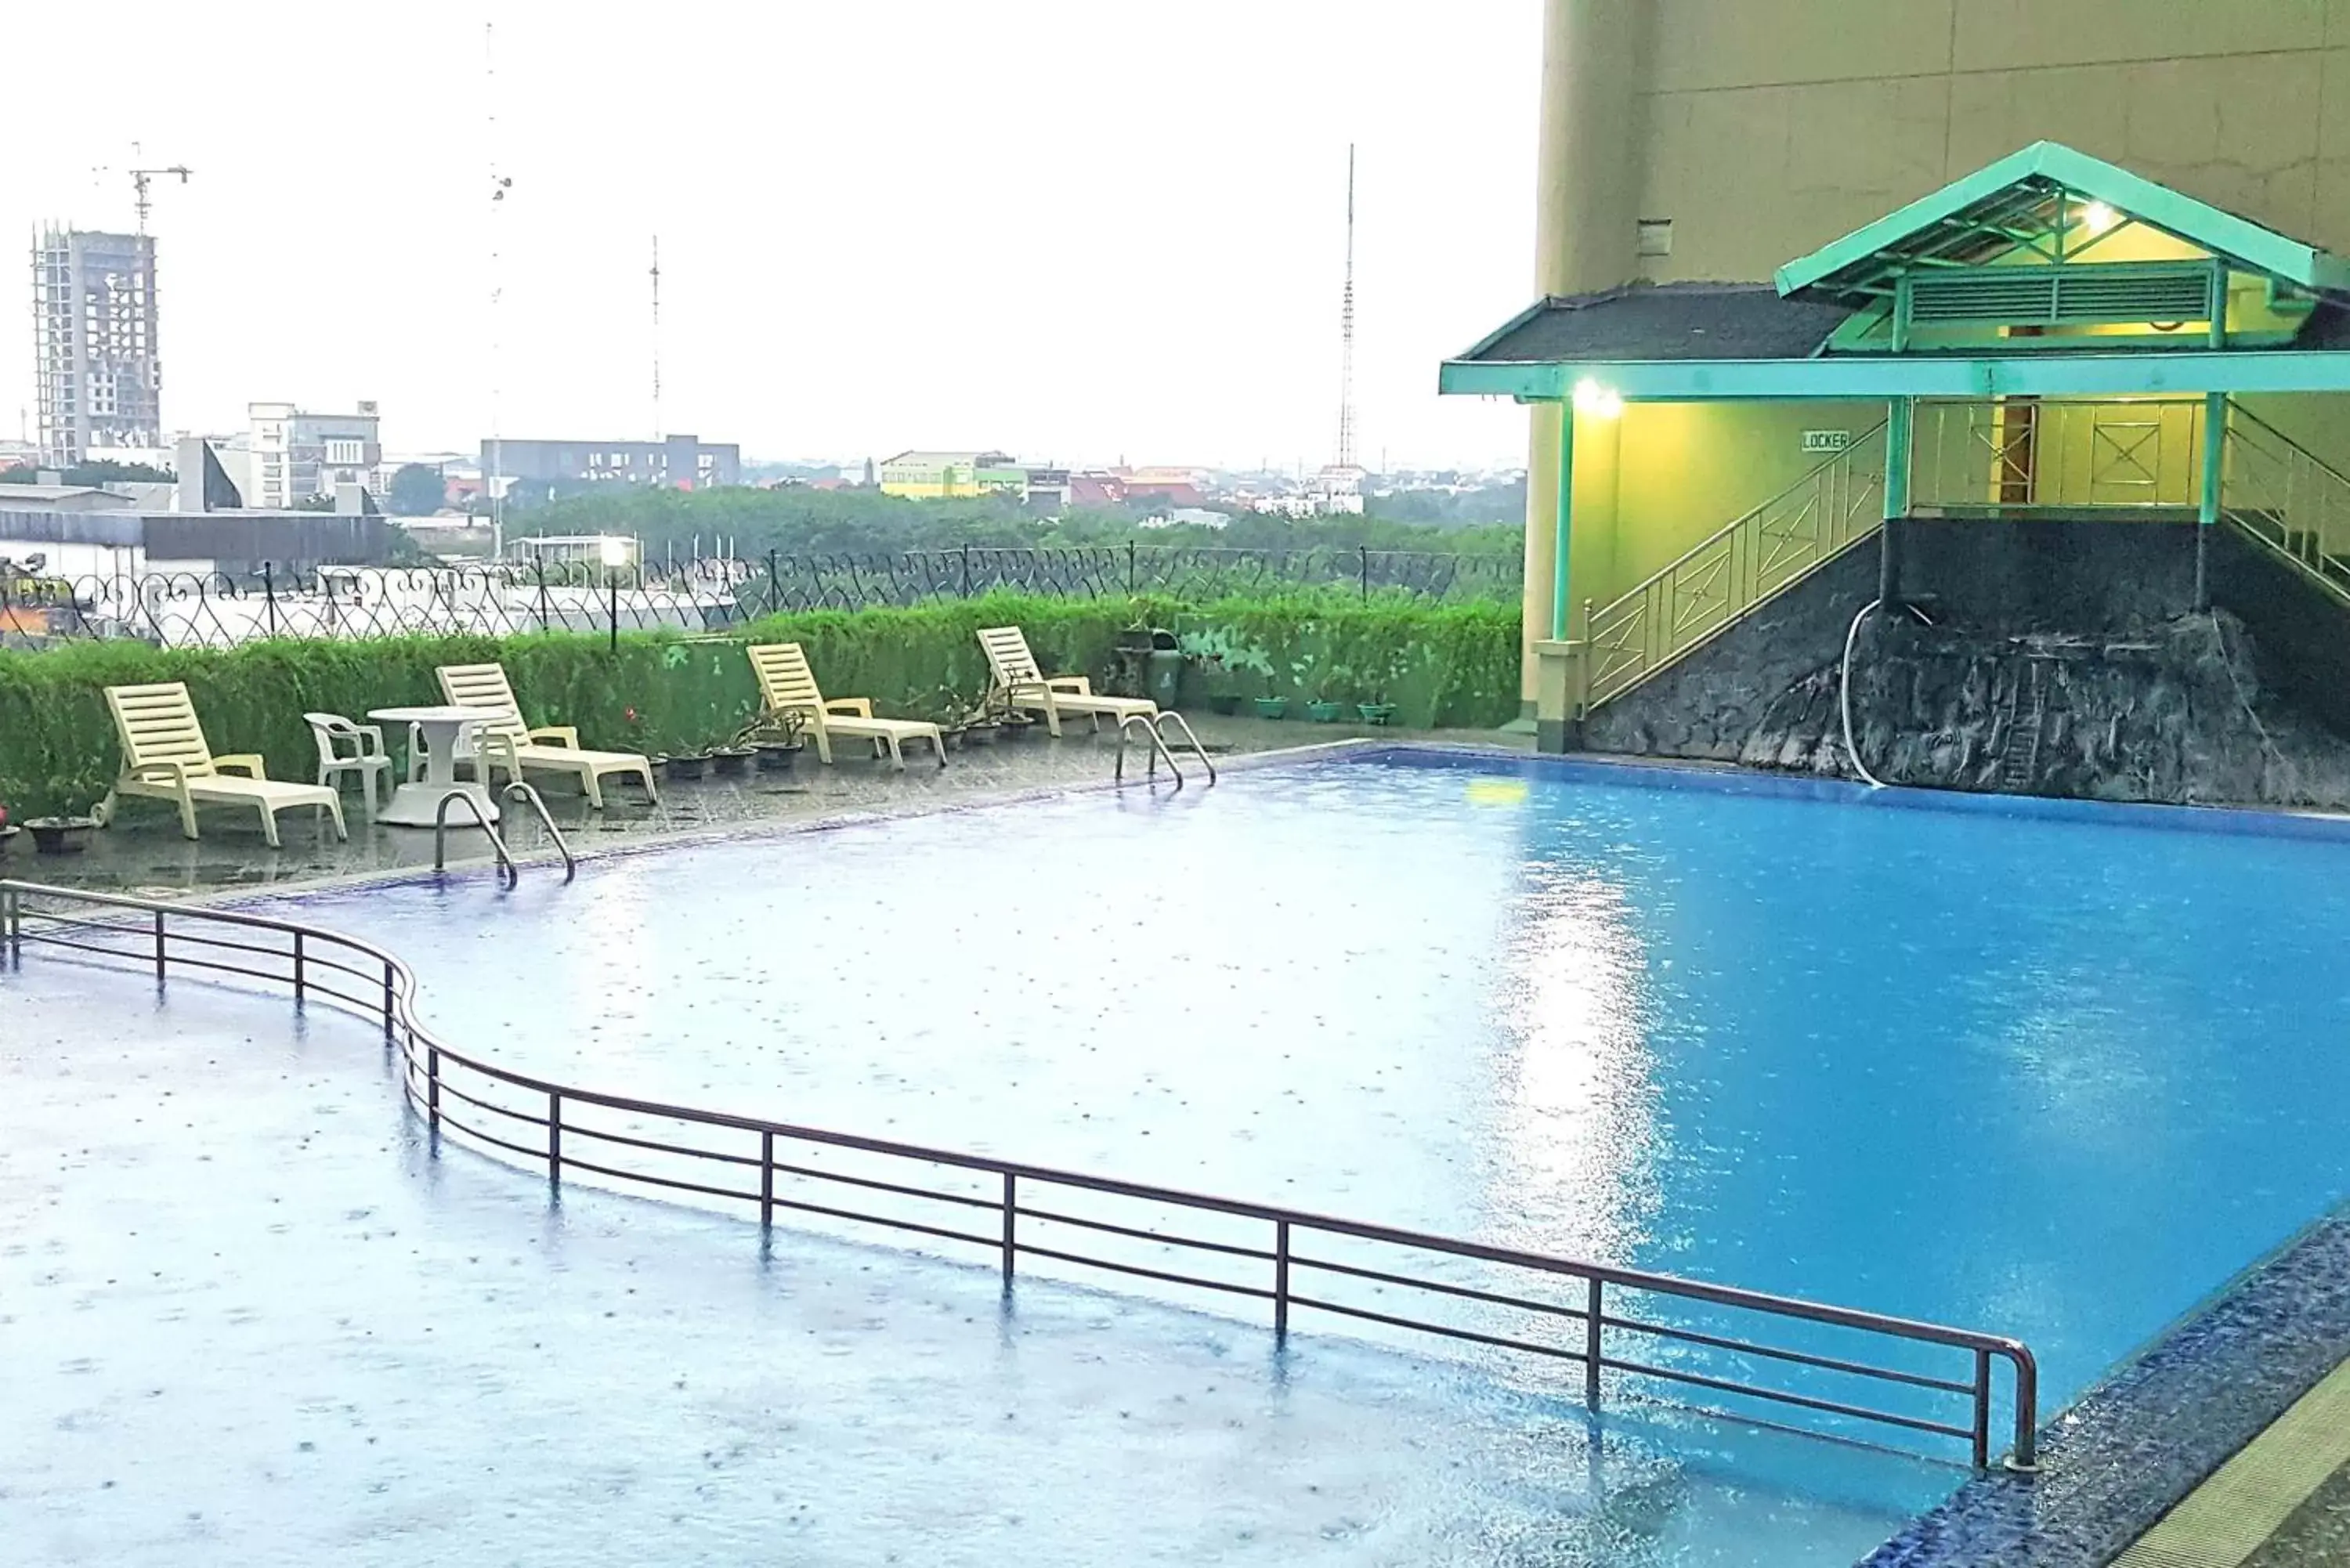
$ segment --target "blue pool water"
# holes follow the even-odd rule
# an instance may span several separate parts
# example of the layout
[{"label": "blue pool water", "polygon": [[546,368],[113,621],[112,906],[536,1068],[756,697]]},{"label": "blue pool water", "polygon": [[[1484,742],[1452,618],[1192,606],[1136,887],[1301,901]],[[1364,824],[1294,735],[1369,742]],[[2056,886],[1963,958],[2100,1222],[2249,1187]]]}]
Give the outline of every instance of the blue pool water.
[{"label": "blue pool water", "polygon": [[510,898],[476,880],[300,899],[316,919],[387,940],[425,976],[425,1008],[455,1035],[601,1085],[1315,1207],[2022,1335],[2038,1351],[2052,1408],[2344,1194],[2350,1168],[2338,1108],[2350,1101],[2349,843],[2163,829],[2146,813],[2083,820],[1870,807],[1660,776],[1403,762],[1268,770],[1166,801],[1095,794],[602,863],[566,890],[541,878]]},{"label": "blue pool water", "polygon": [[[1263,1199],[2020,1335],[2039,1353],[2049,1414],[2350,1187],[2337,1114],[2350,1089],[2350,973],[2337,958],[2350,919],[2350,844],[2175,829],[2148,813],[2049,817],[1892,807],[1667,774],[1408,756],[1234,772],[1222,787],[1169,797],[1095,794],[608,860],[505,894],[479,878],[316,894],[275,907],[385,942],[419,970],[425,1015],[450,1038],[506,1062],[609,1089]],[[1620,1556],[1588,1545],[1565,1561],[1844,1563],[1952,1483],[1947,1470],[1840,1472],[1844,1461],[1699,1452],[1721,1435],[1669,1426],[1632,1441],[1678,1479]],[[1523,1536],[1454,1523],[1455,1561],[1515,1561]],[[1389,1560],[1333,1543],[1333,1560]]]}]

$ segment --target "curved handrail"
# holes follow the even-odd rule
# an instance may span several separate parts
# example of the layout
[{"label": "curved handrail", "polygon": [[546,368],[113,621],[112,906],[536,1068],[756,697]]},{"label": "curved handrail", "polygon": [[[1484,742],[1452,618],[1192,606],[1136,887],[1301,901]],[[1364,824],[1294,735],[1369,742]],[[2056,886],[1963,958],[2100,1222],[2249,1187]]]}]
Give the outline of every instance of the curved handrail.
[{"label": "curved handrail", "polygon": [[[1163,728],[1171,722],[1180,730],[1184,741],[1192,753],[1197,756],[1206,772],[1209,786],[1214,786],[1219,776],[1213,763],[1186,718],[1179,711],[1170,709],[1160,711],[1152,722],[1152,729],[1160,732],[1161,745],[1164,746]],[[1170,753],[1170,767],[1173,763]]]},{"label": "curved handrail", "polygon": [[[1271,1301],[1276,1335],[1284,1335],[1294,1305],[1581,1364],[1587,1403],[1597,1408],[1604,1369],[1970,1441],[1974,1466],[1989,1467],[1993,1358],[2012,1368],[2014,1435],[2007,1469],[2036,1469],[2037,1366],[2020,1339],[1625,1267],[1578,1261],[1424,1231],[990,1157],[594,1091],[499,1066],[451,1048],[417,1018],[415,973],[390,950],[341,932],[244,913],[0,878],[0,950],[20,963],[26,944],[47,945],[152,967],[160,981],[172,965],[290,983],[297,1001],[314,995],[359,1016],[380,1019],[387,1044],[400,1050],[402,1095],[440,1137],[444,1122],[476,1143],[546,1164],[555,1182],[567,1164],[628,1181],[759,1203],[764,1228],[781,1207],[996,1247],[996,1238],[776,1197],[773,1181],[778,1171],[992,1210],[996,1202],[777,1162],[773,1146],[779,1137],[996,1176],[1003,1184],[1001,1251],[1007,1287],[1020,1252]],[[1634,1319],[1605,1303],[1611,1287],[1971,1352],[1975,1375],[1966,1383]],[[1631,1360],[1607,1348],[1603,1330],[1639,1334],[1971,1398],[1970,1428]],[[1529,1310],[1583,1324],[1581,1348],[1539,1344],[1305,1297],[1291,1287],[1293,1271],[1347,1275]],[[1586,1292],[1579,1308],[1302,1256],[1291,1248],[1298,1230],[1490,1262],[1582,1281]],[[1270,1291],[1136,1266],[1020,1241],[1014,1226],[1021,1215],[1273,1263]],[[1019,1204],[1016,1185],[1022,1180],[1273,1224],[1275,1245],[1268,1251],[1067,1216]],[[563,1154],[564,1133],[761,1172],[758,1194],[599,1165]],[[753,1158],[566,1125],[565,1104],[759,1135],[761,1154]],[[442,1106],[446,1072],[452,1065],[546,1100],[546,1116],[520,1113],[448,1085],[450,1096],[546,1132],[539,1149],[468,1126]],[[27,932],[26,896],[151,916],[151,952],[145,926],[33,912],[41,928]],[[290,952],[172,931],[172,919],[287,936]],[[49,925],[139,940],[139,951],[57,936]],[[217,959],[171,957],[172,940],[221,951]],[[359,997],[317,974],[361,979],[369,993]],[[251,967],[255,955],[290,961],[290,974]],[[320,947],[364,959],[365,971],[320,955]]]},{"label": "curved handrail", "polygon": [[1150,718],[1139,713],[1128,712],[1118,720],[1118,744],[1114,773],[1114,783],[1122,784],[1128,738],[1130,731],[1139,725],[1149,741],[1150,748],[1148,757],[1150,775],[1154,777],[1157,764],[1162,759],[1166,762],[1178,791],[1183,787],[1185,780],[1172,755]]},{"label": "curved handrail", "polygon": [[566,837],[556,824],[540,793],[525,781],[515,779],[507,784],[500,797],[510,802],[519,798],[533,808],[561,857],[566,868],[565,884],[568,884],[576,878],[577,861]]},{"label": "curved handrail", "polygon": [[469,791],[460,787],[447,790],[436,805],[434,829],[434,871],[445,871],[445,838],[449,808],[452,803],[463,801],[492,845],[501,874],[511,885],[518,882],[518,871],[504,840],[491,822],[481,802]]}]

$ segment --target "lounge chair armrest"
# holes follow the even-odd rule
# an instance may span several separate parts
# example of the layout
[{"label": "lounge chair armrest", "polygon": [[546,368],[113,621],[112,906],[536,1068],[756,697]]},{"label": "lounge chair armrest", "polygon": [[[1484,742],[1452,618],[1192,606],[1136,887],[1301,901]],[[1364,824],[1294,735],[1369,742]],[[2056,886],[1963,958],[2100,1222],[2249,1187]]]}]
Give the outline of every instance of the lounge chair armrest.
[{"label": "lounge chair armrest", "polygon": [[382,728],[379,725],[368,724],[353,726],[359,740],[358,754],[361,757],[387,755]]},{"label": "lounge chair armrest", "polygon": [[257,780],[265,777],[265,760],[260,754],[243,753],[213,757],[213,762],[215,773],[237,774]]},{"label": "lounge chair armrest", "polygon": [[1089,679],[1083,676],[1066,676],[1046,679],[1043,683],[1045,688],[1054,691],[1086,696],[1092,695]]},{"label": "lounge chair armrest", "polygon": [[579,748],[578,732],[575,726],[544,726],[531,729],[527,732],[527,742],[534,744],[548,743],[576,750]]},{"label": "lounge chair armrest", "polygon": [[829,699],[824,704],[825,714],[843,714],[869,719],[873,717],[871,700],[864,698]]},{"label": "lounge chair armrest", "polygon": [[149,763],[134,769],[126,770],[125,777],[142,783],[168,783],[176,786],[183,785],[187,777],[185,763],[176,761]]}]

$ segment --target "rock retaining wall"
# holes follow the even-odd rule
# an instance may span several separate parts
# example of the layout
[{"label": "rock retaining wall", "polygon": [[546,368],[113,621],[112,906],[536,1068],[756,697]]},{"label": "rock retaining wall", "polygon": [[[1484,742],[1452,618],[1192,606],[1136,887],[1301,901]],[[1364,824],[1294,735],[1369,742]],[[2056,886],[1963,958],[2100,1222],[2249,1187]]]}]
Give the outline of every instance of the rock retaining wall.
[{"label": "rock retaining wall", "polygon": [[[2215,610],[2192,612],[2192,529],[2165,523],[1943,522],[1911,524],[1904,586],[1939,622],[1872,616],[1855,648],[1854,736],[1867,766],[1887,783],[2126,801],[2350,807],[2350,617],[2241,536],[2216,528],[2210,542]],[[1597,750],[1731,761],[1756,767],[1851,777],[1839,714],[1839,665],[1850,618],[1876,594],[1877,551],[1865,546],[1771,604],[1686,661],[1587,720],[1585,743]]]}]

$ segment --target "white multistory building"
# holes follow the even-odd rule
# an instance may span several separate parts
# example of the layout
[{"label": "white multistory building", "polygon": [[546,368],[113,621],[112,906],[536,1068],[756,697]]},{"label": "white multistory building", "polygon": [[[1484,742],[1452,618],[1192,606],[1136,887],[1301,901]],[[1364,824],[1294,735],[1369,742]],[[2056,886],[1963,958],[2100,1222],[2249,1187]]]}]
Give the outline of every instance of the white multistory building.
[{"label": "white multistory building", "polygon": [[256,402],[249,405],[246,501],[255,507],[290,508],[321,496],[333,497],[338,484],[356,484],[373,489],[382,459],[377,403],[360,400],[354,414],[331,414],[305,411],[287,402]]}]

